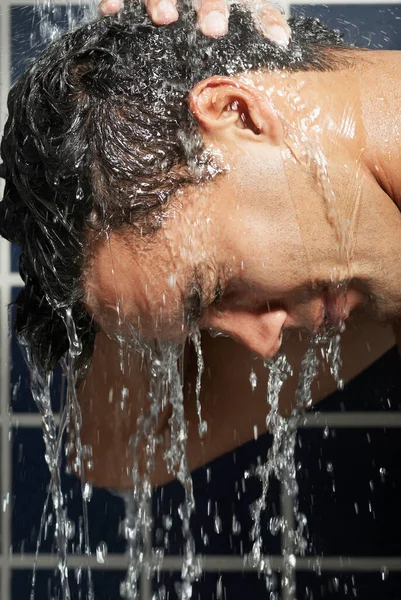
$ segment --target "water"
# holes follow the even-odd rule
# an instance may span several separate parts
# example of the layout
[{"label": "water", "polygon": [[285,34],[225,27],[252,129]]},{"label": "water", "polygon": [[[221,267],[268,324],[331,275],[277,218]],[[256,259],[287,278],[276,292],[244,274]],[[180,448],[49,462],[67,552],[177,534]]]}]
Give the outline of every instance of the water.
[{"label": "water", "polygon": [[201,395],[201,381],[204,370],[204,362],[202,353],[201,340],[201,335],[199,329],[195,330],[197,331],[192,332],[191,337],[196,353],[197,357],[197,368],[196,391],[196,403],[198,419],[198,426],[199,436],[202,438],[207,432],[207,422],[202,419],[201,408],[200,393]]},{"label": "water", "polygon": [[52,409],[50,388],[51,378],[51,372],[45,372],[35,363],[29,350],[28,344],[20,340],[28,366],[30,370],[32,395],[42,418],[42,428],[45,447],[45,458],[50,474],[50,490],[42,514],[36,552],[35,563],[32,582],[31,600],[35,597],[36,568],[40,546],[41,536],[45,528],[48,499],[50,494],[52,500],[55,517],[55,537],[58,559],[58,568],[63,600],[69,600],[71,596],[68,578],[67,549],[68,541],[71,537],[71,524],[67,516],[64,496],[61,484],[61,464],[64,434],[68,432],[74,444],[75,455],[74,462],[74,469],[81,480],[83,521],[84,525],[84,552],[88,559],[87,569],[88,575],[88,587],[87,596],[88,600],[92,600],[94,596],[91,572],[89,563],[90,555],[87,503],[91,499],[88,490],[88,485],[84,479],[84,455],[81,440],[81,429],[82,423],[80,407],[76,395],[76,375],[75,360],[80,355],[81,349],[69,309],[63,314],[70,341],[70,348],[62,364],[66,376],[67,388],[67,402],[62,412],[59,425],[56,424],[56,419]]},{"label": "water", "polygon": [[[39,27],[40,40],[30,39],[33,45],[39,42],[49,43],[55,40],[67,30],[73,30],[84,22],[95,19],[98,13],[98,8],[99,2],[96,0],[87,0],[84,2],[81,0],[77,3],[71,0],[66,0],[63,4],[64,6],[57,5],[53,0],[35,0],[35,8],[40,20]],[[78,3],[80,11],[76,11]]]},{"label": "water", "polygon": [[310,346],[302,359],[298,384],[295,397],[296,405],[290,417],[281,417],[279,402],[281,390],[287,379],[293,376],[293,370],[285,355],[281,353],[264,364],[269,371],[266,399],[268,406],[266,421],[266,429],[272,434],[273,440],[265,461],[250,472],[245,472],[245,477],[255,476],[261,481],[262,492],[259,498],[251,507],[253,525],[250,533],[253,544],[248,560],[253,567],[271,580],[272,570],[268,557],[262,555],[263,533],[261,529],[262,515],[267,508],[267,502],[271,482],[274,477],[280,482],[282,494],[289,499],[289,510],[282,506],[282,516],[270,518],[269,523],[270,534],[275,535],[281,532],[281,545],[283,558],[282,585],[290,595],[295,594],[295,581],[296,555],[304,555],[308,544],[305,535],[307,523],[305,515],[300,512],[298,505],[298,488],[296,474],[295,451],[297,436],[297,431],[305,409],[312,405],[311,386],[317,376],[320,362],[319,353],[329,365],[331,372],[339,387],[343,384],[338,375],[341,367],[339,340],[320,333],[311,340]]},{"label": "water", "polygon": [[[139,350],[143,353],[149,375],[149,409],[139,416],[131,447],[133,460],[132,477],[132,491],[124,494],[125,508],[124,534],[130,563],[120,591],[123,598],[135,600],[139,597],[139,580],[142,574],[148,578],[159,571],[163,558],[163,551],[148,548],[152,521],[149,510],[156,451],[162,442],[156,434],[160,413],[168,406],[171,411],[169,421],[170,442],[164,453],[167,469],[184,487],[184,500],[178,511],[183,535],[181,581],[177,589],[180,600],[190,600],[193,596],[193,583],[199,579],[202,571],[201,557],[197,555],[191,527],[191,518],[195,510],[193,487],[188,465],[186,446],[188,434],[184,411],[182,359],[183,348],[173,344],[161,344],[151,349],[145,346],[134,336],[130,343],[121,339],[121,370],[124,370],[124,353]],[[265,511],[272,476],[277,478],[291,502],[291,511],[280,518],[271,518],[269,524],[271,534],[282,536],[283,560],[282,582],[291,595],[294,591],[294,576],[297,555],[302,555],[306,548],[305,532],[306,522],[298,507],[295,457],[296,435],[302,412],[312,404],[311,386],[317,375],[320,359],[329,364],[331,374],[341,388],[340,331],[320,334],[314,338],[302,361],[294,411],[289,418],[281,417],[279,410],[280,391],[293,370],[283,353],[266,363],[269,375],[266,397],[268,408],[266,427],[272,433],[273,441],[265,462],[245,476],[255,475],[262,483],[262,494],[251,508],[253,523],[251,534],[253,545],[249,560],[255,569],[265,576],[268,590],[272,571],[271,566],[262,551],[261,515]],[[76,395],[76,362],[81,350],[70,311],[66,310],[63,316],[69,337],[70,347],[63,364],[67,385],[67,400],[58,427],[52,409],[50,394],[50,373],[44,373],[33,363],[28,346],[24,347],[26,359],[31,371],[31,389],[42,419],[47,462],[51,478],[49,492],[55,516],[55,533],[62,600],[69,600],[71,596],[68,581],[68,541],[72,533],[62,489],[60,471],[64,433],[69,430],[69,447],[73,456],[73,469],[81,481],[83,525],[83,552],[88,559],[88,600],[95,598],[89,564],[90,552],[87,505],[92,495],[92,487],[84,478],[84,462],[90,460],[90,448],[84,449],[81,440],[82,418]],[[350,247],[349,226],[338,213],[336,199],[331,185],[326,158],[310,133],[315,116],[312,110],[305,124],[305,131],[301,134],[288,125],[287,142],[294,156],[308,169],[313,162],[326,205],[328,219],[337,233],[340,264],[347,270]],[[195,330],[191,336],[197,358],[196,399],[199,436],[207,434],[207,424],[202,417],[201,402],[201,384],[204,368],[200,332]],[[46,41],[54,39],[61,33],[59,27],[52,19],[57,17],[57,8],[50,2],[42,2],[37,6],[41,19],[41,36]],[[96,560],[103,565],[107,560],[107,546],[101,543],[96,550]],[[74,28],[77,24],[71,4],[67,10],[68,28]],[[91,1],[84,18],[93,17],[98,2]],[[256,374],[252,370],[248,379],[253,392],[258,384]],[[46,525],[47,501],[41,519],[40,536]],[[215,597],[223,597],[222,580],[218,579]],[[221,518],[217,514],[214,521],[216,533],[221,531]],[[128,391],[119,399],[122,411],[126,407]],[[240,533],[239,523],[233,517],[232,528],[234,533]],[[345,296],[346,282],[337,291]],[[297,97],[290,100],[297,106]],[[159,589],[159,598],[165,593]],[[335,283],[337,273],[332,274]]]},{"label": "water", "polygon": [[132,476],[133,491],[124,493],[126,512],[124,531],[127,542],[129,558],[129,565],[126,577],[120,591],[123,598],[135,600],[139,597],[139,579],[142,572],[148,578],[159,571],[163,558],[163,550],[159,549],[149,552],[149,540],[152,522],[149,512],[152,492],[152,475],[154,470],[157,447],[164,442],[157,435],[158,422],[161,413],[169,404],[171,411],[169,425],[170,442],[164,452],[164,457],[168,472],[178,479],[184,488],[184,500],[178,511],[181,522],[183,538],[183,554],[181,580],[178,590],[179,600],[189,600],[192,596],[192,585],[199,577],[201,573],[200,559],[196,554],[195,544],[191,529],[190,521],[195,508],[192,481],[187,462],[186,450],[187,434],[187,426],[184,413],[183,384],[179,368],[183,347],[166,343],[153,349],[147,348],[144,356],[146,361],[150,385],[149,396],[149,409],[138,417],[137,427],[132,444],[133,461]]}]

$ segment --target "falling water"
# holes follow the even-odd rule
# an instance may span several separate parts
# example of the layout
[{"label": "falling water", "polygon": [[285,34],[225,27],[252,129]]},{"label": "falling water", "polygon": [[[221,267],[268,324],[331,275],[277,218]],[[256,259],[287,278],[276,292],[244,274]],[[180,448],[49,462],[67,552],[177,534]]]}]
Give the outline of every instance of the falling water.
[{"label": "falling water", "polygon": [[198,426],[199,436],[202,438],[207,432],[207,422],[202,419],[201,406],[200,396],[201,392],[201,381],[204,370],[204,363],[202,351],[201,340],[201,335],[199,329],[197,329],[191,334],[191,338],[196,352],[197,360],[197,368],[196,391],[196,404],[198,419]]},{"label": "falling water", "polygon": [[[30,352],[29,345],[20,338],[21,346],[23,350],[25,359],[30,371],[31,391],[42,420],[43,437],[45,445],[45,460],[48,466],[50,474],[50,490],[56,521],[55,535],[58,555],[58,566],[60,577],[63,600],[67,600],[71,598],[68,580],[67,553],[67,540],[66,527],[67,521],[61,484],[60,469],[62,442],[63,435],[68,421],[67,409],[64,410],[59,428],[57,429],[56,420],[52,408],[50,390],[51,372],[45,372],[35,362]],[[33,600],[34,596],[34,589],[32,589],[31,598]],[[32,583],[35,584],[35,572]],[[44,512],[42,518],[42,525],[44,521]],[[37,548],[37,555],[39,550],[39,542]]]},{"label": "falling water", "polygon": [[[181,584],[179,590],[180,600],[189,600],[192,596],[192,585],[201,575],[201,562],[196,553],[190,522],[195,509],[192,481],[186,456],[187,428],[184,412],[183,381],[178,368],[183,349],[173,344],[161,344],[156,350],[142,349],[149,373],[149,409],[139,417],[131,445],[133,461],[132,476],[132,491],[124,495],[126,510],[124,528],[130,564],[120,593],[124,598],[134,600],[138,598],[139,575],[147,568],[149,575],[160,566],[161,552],[150,561],[146,550],[152,522],[149,512],[156,449],[164,442],[156,435],[160,412],[169,408],[170,444],[163,454],[169,473],[178,478],[184,488],[185,498],[179,509],[184,541]],[[340,333],[331,336],[314,338],[302,361],[298,387],[296,393],[296,407],[289,419],[282,417],[279,411],[279,396],[283,385],[293,372],[285,356],[281,354],[266,363],[269,373],[267,395],[268,412],[265,425],[274,438],[265,463],[256,467],[251,474],[259,478],[262,484],[262,494],[252,507],[253,526],[251,532],[253,546],[249,559],[254,567],[268,577],[271,573],[271,567],[262,551],[261,513],[265,511],[271,478],[275,476],[292,499],[295,519],[294,525],[284,518],[269,521],[271,533],[285,532],[283,552],[285,581],[291,591],[296,554],[305,552],[306,543],[304,538],[305,518],[298,510],[296,472],[294,456],[297,430],[303,409],[312,405],[311,386],[318,372],[319,360],[318,348],[340,388],[341,384]],[[67,562],[68,524],[60,478],[61,451],[63,435],[70,426],[70,442],[74,447],[74,470],[81,479],[84,531],[84,553],[90,558],[87,506],[90,497],[90,486],[84,481],[84,466],[85,454],[81,441],[81,414],[75,391],[75,364],[81,350],[69,311],[63,316],[71,345],[63,363],[68,385],[67,400],[58,429],[51,405],[50,390],[50,373],[44,373],[32,360],[26,343],[24,348],[31,375],[32,392],[42,418],[47,463],[51,474],[50,491],[55,514],[58,562],[63,600],[70,600]],[[324,155],[306,133],[301,139],[289,128],[288,140],[292,147],[303,148],[297,154],[308,168],[312,161],[316,168],[316,175],[326,202],[328,218],[338,234],[340,259],[343,264],[347,264],[349,250],[348,223],[342,221],[338,213]],[[42,40],[50,41],[61,35],[57,21],[57,7],[50,1],[37,3],[37,9],[41,19]],[[197,355],[196,404],[201,438],[207,431],[207,424],[201,417],[201,380],[204,367],[200,334],[197,330],[190,336]],[[77,24],[74,10],[70,3],[67,9],[68,28],[74,28]],[[97,10],[97,1],[91,0],[83,18],[90,18]],[[252,372],[249,379],[253,390],[257,385],[256,375]],[[94,597],[89,566],[89,600]],[[45,520],[42,515],[41,531]],[[121,398],[122,407],[126,398]],[[137,351],[137,341],[133,351]]]},{"label": "falling water", "polygon": [[89,539],[88,503],[91,498],[91,485],[85,481],[84,471],[85,467],[84,463],[85,457],[81,439],[82,417],[81,411],[76,392],[77,378],[76,360],[81,354],[82,350],[82,346],[77,334],[74,321],[71,314],[71,309],[65,311],[64,321],[69,341],[69,349],[67,355],[67,360],[63,364],[67,380],[67,408],[69,417],[68,422],[73,422],[73,429],[69,431],[74,445],[76,454],[73,465],[73,469],[80,479],[82,496],[82,502],[84,533],[84,552],[88,560],[87,570],[88,574],[88,600],[93,600],[94,596],[93,585],[89,561],[91,555]]},{"label": "falling water", "polygon": [[[79,0],[78,3],[71,0],[66,0],[62,7],[52,0],[35,0],[35,10],[39,18],[39,40],[31,40],[33,45],[38,42],[50,43],[59,37],[67,30],[72,30],[84,22],[92,20],[97,17],[99,1],[95,0]],[[66,26],[61,24],[63,21],[64,12],[65,10]]]},{"label": "falling water", "polygon": [[[157,435],[160,412],[169,410],[169,443],[163,454],[168,472],[179,480],[184,490],[184,500],[178,511],[181,522],[184,542],[181,581],[178,592],[180,600],[189,600],[192,596],[192,584],[201,576],[201,559],[196,556],[195,543],[191,530],[190,521],[195,508],[192,481],[186,457],[187,427],[184,411],[183,393],[182,388],[183,384],[179,369],[183,348],[174,344],[163,343],[152,349],[141,343],[149,377],[149,408],[138,417],[136,430],[131,444],[133,461],[132,476],[133,490],[124,494],[126,513],[124,531],[128,546],[129,564],[125,580],[121,587],[121,596],[131,600],[137,600],[139,592],[139,577],[143,571],[148,577],[159,569],[163,558],[162,548],[152,552],[150,558],[147,549],[152,522],[149,512],[152,490],[152,477],[155,465],[155,457],[158,446],[164,445],[165,440],[162,435]],[[125,343],[126,348],[131,346],[134,352],[138,351],[138,336],[132,345]]]},{"label": "falling water", "polygon": [[[304,554],[307,544],[304,533],[307,524],[306,517],[298,510],[298,488],[296,476],[295,451],[298,427],[304,410],[312,406],[312,385],[317,376],[320,362],[319,353],[327,363],[338,388],[343,387],[340,371],[342,365],[340,349],[341,334],[344,329],[343,321],[348,281],[350,277],[350,222],[339,213],[335,194],[330,179],[327,161],[318,139],[310,132],[318,130],[314,122],[320,110],[313,106],[307,114],[298,94],[291,94],[286,97],[287,103],[302,120],[303,126],[296,129],[280,114],[286,127],[286,143],[293,157],[306,169],[313,172],[325,202],[327,219],[336,233],[338,242],[338,259],[342,278],[337,284],[339,273],[335,267],[332,274],[332,292],[341,297],[340,322],[327,326],[310,340],[310,345],[301,362],[298,385],[295,396],[295,406],[289,418],[280,416],[279,405],[280,392],[287,379],[293,375],[293,370],[283,353],[264,363],[269,372],[267,394],[268,413],[266,419],[266,428],[274,436],[265,463],[246,473],[245,477],[256,476],[262,484],[262,496],[250,507],[253,523],[251,534],[253,545],[248,561],[269,580],[272,574],[272,569],[267,557],[262,555],[262,542],[261,517],[267,506],[267,499],[272,476],[280,482],[282,491],[291,500],[291,513],[270,520],[270,531],[274,536],[281,531],[283,560],[282,585],[291,598],[295,592],[295,578],[296,556]],[[256,383],[252,370],[249,378],[253,390]]]}]

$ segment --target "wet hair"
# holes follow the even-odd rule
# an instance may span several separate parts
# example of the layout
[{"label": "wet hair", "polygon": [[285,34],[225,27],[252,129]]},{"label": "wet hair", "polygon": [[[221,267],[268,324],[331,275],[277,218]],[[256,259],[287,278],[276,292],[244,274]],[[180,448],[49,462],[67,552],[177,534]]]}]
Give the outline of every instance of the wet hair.
[{"label": "wet hair", "polygon": [[327,50],[345,48],[341,36],[312,19],[290,19],[292,37],[288,49],[272,44],[255,27],[251,14],[239,4],[231,7],[228,35],[218,39],[204,37],[196,27],[195,13],[187,7],[181,7],[181,20],[168,26],[154,26],[139,2],[137,6],[85,25],[55,41],[31,65],[10,91],[8,101],[9,114],[1,146],[1,173],[5,180],[4,198],[0,205],[0,234],[21,247],[20,270],[24,285],[16,301],[16,332],[22,342],[29,345],[32,357],[45,369],[51,369],[69,347],[67,315],[73,320],[86,357],[91,354],[96,328],[83,303],[84,292],[83,275],[91,252],[87,231],[105,231],[130,226],[145,233],[157,229],[163,207],[178,188],[210,178],[213,171],[212,157],[205,154],[202,139],[187,103],[188,92],[197,82],[214,75],[231,75],[251,69],[328,70],[337,68],[342,53]]}]

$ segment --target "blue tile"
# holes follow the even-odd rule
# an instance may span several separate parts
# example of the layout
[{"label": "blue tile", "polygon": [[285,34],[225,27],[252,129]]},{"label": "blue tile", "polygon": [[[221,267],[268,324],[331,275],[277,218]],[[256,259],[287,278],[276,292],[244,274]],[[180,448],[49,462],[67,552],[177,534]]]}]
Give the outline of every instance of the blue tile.
[{"label": "blue tile", "polygon": [[313,555],[396,556],[400,555],[401,517],[399,502],[401,491],[401,471],[399,467],[401,452],[401,438],[399,430],[371,429],[331,429],[327,437],[321,430],[310,429],[299,431],[296,459],[300,466],[298,474],[300,510],[307,515],[309,532],[308,541],[308,553]]},{"label": "blue tile", "polygon": [[344,33],[346,41],[361,47],[367,47],[371,49],[380,49],[397,50],[401,49],[401,29],[400,25],[401,13],[401,6],[397,4],[359,4],[327,5],[320,4],[312,5],[299,5],[291,7],[291,14],[308,16],[318,18],[331,29],[337,29]]},{"label": "blue tile", "polygon": [[[44,459],[44,446],[41,430],[20,428],[13,431],[12,456],[13,479],[12,494],[13,502],[12,525],[12,541],[14,553],[35,552],[42,513],[49,483],[49,471]],[[114,552],[121,553],[125,551],[125,541],[121,534],[121,525],[124,515],[124,508],[122,500],[102,489],[95,489],[88,505],[89,536],[91,551],[95,552],[99,542],[105,542],[109,553]],[[76,477],[65,475],[64,465],[62,465],[62,487],[66,500],[68,517],[74,523],[75,533],[70,543],[70,550],[78,549],[80,532],[82,529],[82,500],[79,481]],[[49,524],[46,537],[41,544],[40,552],[54,552],[54,517]],[[51,512],[50,505],[47,514]]]},{"label": "blue tile", "polygon": [[[99,571],[97,570],[92,572],[92,578],[96,600],[116,600],[120,598],[119,591],[120,582],[124,579],[124,573],[117,571]],[[60,587],[58,573],[50,570],[39,570],[36,575],[35,596],[35,600],[44,600],[48,599],[57,600],[61,599]],[[12,575],[12,600],[25,600],[30,598],[32,577],[32,570],[13,570]],[[80,576],[72,570],[69,574],[69,580],[71,595],[71,600],[82,600],[87,597],[87,576],[84,567]],[[77,582],[77,575],[79,579]]]},{"label": "blue tile", "polygon": [[396,411],[401,409],[401,364],[399,354],[395,346],[367,369],[348,383],[342,391],[338,391],[332,394],[315,406],[314,411],[319,412],[331,412],[340,411],[344,412],[363,411]]},{"label": "blue tile", "polygon": [[354,573],[334,572],[329,574],[327,573],[318,574],[314,573],[298,573],[297,578],[297,600],[343,600],[347,598],[356,598],[362,600],[399,600],[401,592],[401,575],[398,573]]},{"label": "blue tile", "polygon": [[[242,446],[232,453],[227,454],[217,459],[204,468],[196,470],[193,474],[194,495],[196,504],[196,510],[191,522],[197,552],[208,555],[218,554],[241,555],[250,551],[252,544],[250,533],[252,522],[250,514],[250,506],[261,495],[261,483],[254,478],[244,479],[244,472],[248,470],[260,460],[264,461],[271,442],[270,435],[263,435],[258,439]],[[154,534],[154,544],[161,547],[167,539],[167,554],[181,554],[183,542],[178,508],[184,498],[183,487],[177,482],[173,482],[155,491],[153,502],[153,513],[155,521]],[[262,515],[263,553],[280,554],[280,540],[278,536],[272,536],[268,530],[268,519],[278,515],[280,510],[279,485],[276,480],[272,480],[267,503],[267,511]],[[166,529],[164,516],[169,515],[172,520],[171,530]]]},{"label": "blue tile", "polygon": [[19,265],[20,255],[21,251],[19,246],[16,244],[12,244],[11,247],[11,263],[10,270],[13,272],[19,272]]},{"label": "blue tile", "polygon": [[68,29],[68,24],[70,19],[69,15],[78,22],[84,16],[84,8],[77,6],[71,6],[53,5],[51,8],[51,15],[46,14],[41,16],[32,4],[28,6],[12,6],[11,11],[11,73],[13,82],[20,76],[33,60],[36,57],[45,49],[46,43],[43,39],[41,33],[41,26],[47,24],[56,26],[60,35]]},{"label": "blue tile", "polygon": [[[267,600],[270,598],[278,598],[280,590],[280,581],[277,574],[273,574],[268,580],[262,575],[251,572],[229,573],[225,572],[221,573],[205,573],[198,582],[195,582],[193,586],[193,600],[213,600],[219,598],[223,600]],[[177,587],[181,580],[180,573],[161,572],[159,579],[153,582],[153,589],[155,593],[163,587],[165,588],[167,600],[178,600]]]}]

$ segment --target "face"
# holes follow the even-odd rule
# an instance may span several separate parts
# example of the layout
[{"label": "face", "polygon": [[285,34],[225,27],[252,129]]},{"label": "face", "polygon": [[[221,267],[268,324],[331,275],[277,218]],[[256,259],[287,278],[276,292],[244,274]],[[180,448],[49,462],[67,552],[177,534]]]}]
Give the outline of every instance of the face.
[{"label": "face", "polygon": [[325,218],[320,195],[312,190],[308,179],[298,175],[296,199],[288,170],[292,163],[284,147],[279,146],[242,144],[241,150],[230,151],[230,168],[208,184],[182,190],[173,200],[166,213],[161,230],[152,238],[140,238],[131,232],[115,233],[98,244],[87,282],[87,305],[101,327],[111,335],[130,336],[133,328],[145,340],[157,338],[182,343],[193,328],[211,329],[228,335],[248,347],[252,352],[265,358],[271,358],[279,349],[283,332],[289,328],[307,329],[311,334],[321,329],[328,317],[337,320],[341,308],[338,295],[329,293],[338,244],[331,226],[321,225]]}]

